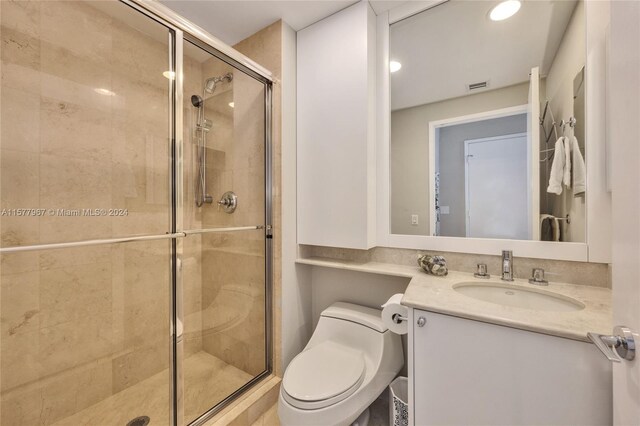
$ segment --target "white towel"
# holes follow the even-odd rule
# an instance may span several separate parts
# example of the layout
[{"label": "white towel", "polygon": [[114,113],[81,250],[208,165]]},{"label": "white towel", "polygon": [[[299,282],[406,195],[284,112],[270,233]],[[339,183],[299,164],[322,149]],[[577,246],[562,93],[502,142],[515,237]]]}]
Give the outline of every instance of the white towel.
[{"label": "white towel", "polygon": [[[560,241],[560,224],[558,218],[552,215],[546,214],[540,214],[540,232],[541,230],[540,240],[545,241]],[[545,235],[544,222],[549,220],[551,235]]]},{"label": "white towel", "polygon": [[562,184],[564,179],[565,157],[566,156],[565,151],[564,137],[560,137],[555,143],[554,154],[549,180],[549,184],[547,190],[547,192],[559,195],[562,193]]},{"label": "white towel", "polygon": [[572,147],[571,138],[567,137],[563,137],[564,153],[565,154],[564,159],[565,161],[563,171],[564,171],[563,176],[563,183],[567,188],[571,188],[571,149]]},{"label": "white towel", "polygon": [[581,153],[577,139],[574,135],[570,138],[571,152],[572,150],[573,186],[573,191],[574,197],[585,193],[586,187],[586,169],[583,157]]}]

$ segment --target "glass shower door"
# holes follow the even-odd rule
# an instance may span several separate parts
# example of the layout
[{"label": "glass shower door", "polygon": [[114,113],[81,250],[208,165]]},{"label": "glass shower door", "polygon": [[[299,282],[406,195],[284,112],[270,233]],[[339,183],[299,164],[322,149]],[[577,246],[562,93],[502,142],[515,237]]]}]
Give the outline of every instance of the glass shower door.
[{"label": "glass shower door", "polygon": [[264,235],[267,222],[266,187],[267,145],[266,141],[267,91],[265,84],[195,44],[185,42],[184,52],[183,113],[184,121],[183,144],[183,195],[182,214],[184,231],[189,235],[180,242],[182,303],[177,317],[185,333],[178,339],[182,370],[183,417],[185,425],[213,412],[213,408],[268,371],[267,277],[268,271],[268,241]]},{"label": "glass shower door", "polygon": [[270,117],[270,83],[243,65],[198,42],[191,43],[190,27],[152,1],[0,1],[2,78],[0,92],[0,422],[3,426],[44,425],[167,425],[201,424],[224,404],[270,372],[270,239],[266,238],[270,207],[269,147]]},{"label": "glass shower door", "polygon": [[[173,62],[170,50],[174,32],[120,2],[66,1],[1,1],[0,5],[2,49],[0,172],[0,243],[2,248],[0,276],[0,409],[2,426],[47,425],[125,425],[130,421],[149,419],[153,425],[170,425],[172,417],[171,332],[171,251],[170,157],[171,75]],[[152,236],[147,240],[134,240],[143,234]]]}]

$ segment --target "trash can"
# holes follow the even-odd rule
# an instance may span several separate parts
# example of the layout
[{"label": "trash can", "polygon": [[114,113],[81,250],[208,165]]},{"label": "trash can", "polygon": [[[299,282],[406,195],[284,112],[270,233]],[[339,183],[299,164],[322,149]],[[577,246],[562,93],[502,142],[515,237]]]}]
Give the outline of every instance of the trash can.
[{"label": "trash can", "polygon": [[390,426],[408,426],[408,381],[407,377],[398,377],[392,381],[389,387],[390,391],[390,405],[389,409],[390,415]]}]

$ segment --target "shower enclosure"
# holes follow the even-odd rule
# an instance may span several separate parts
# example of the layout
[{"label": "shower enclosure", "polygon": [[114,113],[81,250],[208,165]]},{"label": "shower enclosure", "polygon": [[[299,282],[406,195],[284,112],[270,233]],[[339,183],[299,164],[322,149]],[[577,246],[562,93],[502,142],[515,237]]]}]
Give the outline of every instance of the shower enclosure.
[{"label": "shower enclosure", "polygon": [[1,1],[0,172],[0,422],[3,426],[42,425],[200,425],[271,371],[271,179],[270,175],[271,73],[155,2],[126,1]]}]

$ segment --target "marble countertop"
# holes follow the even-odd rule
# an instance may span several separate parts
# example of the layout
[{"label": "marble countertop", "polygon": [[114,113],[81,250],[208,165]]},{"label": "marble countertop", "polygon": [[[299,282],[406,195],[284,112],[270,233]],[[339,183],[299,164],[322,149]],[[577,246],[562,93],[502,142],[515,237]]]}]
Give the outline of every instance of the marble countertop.
[{"label": "marble countertop", "polygon": [[[552,282],[547,286],[535,286],[522,279],[507,283],[501,281],[499,276],[492,276],[489,280],[473,278],[474,274],[452,271],[445,277],[438,277],[426,274],[418,267],[371,262],[364,263],[313,257],[296,260],[297,264],[303,264],[402,277],[410,280],[401,303],[408,307],[496,324],[545,334],[588,342],[587,332],[610,334],[612,327],[611,300],[611,290],[598,287]],[[574,299],[584,304],[584,309],[565,312],[534,310],[514,307],[478,300],[454,290],[453,285],[460,282],[476,282],[480,284],[495,283],[511,285],[528,290],[554,293]]]}]

